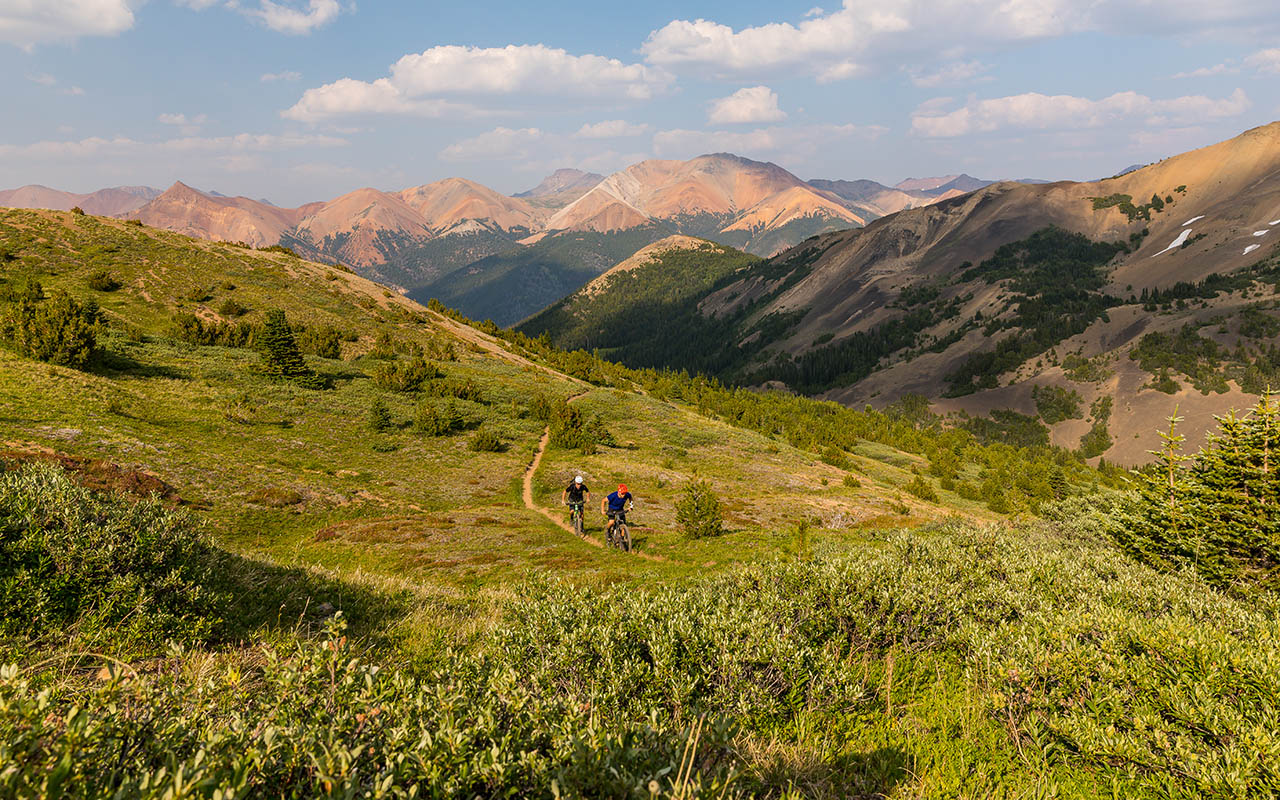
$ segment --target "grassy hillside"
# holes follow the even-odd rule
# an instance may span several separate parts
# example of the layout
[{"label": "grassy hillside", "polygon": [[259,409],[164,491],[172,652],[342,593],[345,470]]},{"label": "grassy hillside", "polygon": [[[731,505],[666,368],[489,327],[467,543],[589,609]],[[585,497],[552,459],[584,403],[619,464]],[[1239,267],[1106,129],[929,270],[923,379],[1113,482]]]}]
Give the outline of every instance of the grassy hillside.
[{"label": "grassy hillside", "polygon": [[[0,736],[0,796],[198,796],[435,796],[786,797],[1265,796],[1275,793],[1277,607],[1272,598],[1164,563],[1160,573],[1113,544],[1119,502],[1096,487],[1122,480],[1045,446],[983,445],[910,403],[868,413],[779,393],[752,393],[673,373],[632,369],[429,309],[332,267],[73,214],[11,211],[0,213],[0,462],[0,663]],[[636,496],[634,555],[602,548],[560,529],[544,516],[575,471],[598,493],[625,479]],[[677,522],[686,485],[705,479],[724,503],[723,534],[691,540]],[[273,379],[271,308],[284,311],[316,380]],[[31,359],[33,331],[58,332],[60,345],[93,339],[82,368]],[[563,425],[563,407],[578,410],[588,447],[550,444],[534,473],[526,472],[545,431]]]},{"label": "grassy hillside", "polygon": [[[732,411],[720,404],[741,402],[656,376],[647,394],[633,394],[638,375],[582,371],[601,386],[537,364],[552,353],[513,347],[350,274],[292,257],[206,242],[92,217],[10,210],[0,226],[0,245],[9,255],[0,292],[14,299],[37,283],[46,298],[64,292],[100,307],[100,354],[87,371],[33,362],[10,349],[0,349],[4,408],[1,433],[11,449],[28,454],[51,451],[130,466],[159,477],[203,513],[237,551],[363,573],[441,593],[488,592],[528,567],[580,566],[580,578],[681,574],[708,556],[726,562],[772,557],[788,544],[796,519],[816,519],[815,536],[844,537],[867,525],[914,524],[958,511],[986,519],[985,501],[944,492],[941,504],[923,502],[903,489],[927,463],[914,428],[881,415],[866,416],[835,467],[821,460],[829,443],[786,433],[809,412],[829,416],[831,409]],[[567,539],[519,501],[522,474],[545,425],[537,408],[542,401],[573,396],[619,443],[590,456],[553,448],[535,483],[541,499],[579,470],[602,488],[626,478],[641,499],[641,548],[672,550],[665,562],[601,560],[581,541]],[[319,392],[261,375],[262,355],[251,346],[210,346],[208,331],[253,328],[271,307],[283,309],[302,343],[336,340],[336,358],[307,355],[307,363],[333,387]],[[670,520],[683,483],[693,475],[717,476],[721,493],[736,498],[729,526],[741,537],[685,546]],[[407,365],[420,353],[443,374],[414,393],[390,392],[374,379],[391,365]],[[456,411],[460,429],[446,437],[418,434],[411,425],[422,407]],[[480,431],[493,431],[504,444],[500,452],[473,452],[469,441]],[[373,433],[367,419],[376,400],[389,410],[392,428]],[[103,276],[119,286],[109,292],[89,287]],[[759,418],[779,427],[774,434],[748,421]],[[205,338],[192,335],[191,319],[201,319]],[[787,402],[743,395],[754,404]],[[1083,486],[1093,480],[1083,471],[1074,478]],[[700,402],[718,418],[697,414]]]},{"label": "grassy hillside", "polygon": [[657,252],[645,264],[608,275],[523,322],[516,329],[534,337],[546,334],[555,345],[563,349],[597,351],[601,356],[636,368],[665,366],[705,372],[723,348],[733,338],[734,330],[701,313],[697,305],[708,292],[738,271],[760,262],[757,258],[708,241],[697,249],[673,248]]}]

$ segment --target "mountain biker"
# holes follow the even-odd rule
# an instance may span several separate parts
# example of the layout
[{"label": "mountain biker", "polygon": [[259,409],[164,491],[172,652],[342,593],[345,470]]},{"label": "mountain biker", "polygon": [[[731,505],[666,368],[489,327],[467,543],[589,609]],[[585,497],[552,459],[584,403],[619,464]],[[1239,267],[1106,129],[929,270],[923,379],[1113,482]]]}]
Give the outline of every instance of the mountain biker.
[{"label": "mountain biker", "polygon": [[634,501],[625,484],[619,484],[617,491],[602,499],[602,513],[609,518],[606,535],[612,535],[617,516],[624,511],[634,507]]},{"label": "mountain biker", "polygon": [[577,475],[574,479],[562,492],[562,504],[568,504],[572,507],[576,505],[583,507],[588,500],[590,493],[588,487],[584,484],[582,475]]}]

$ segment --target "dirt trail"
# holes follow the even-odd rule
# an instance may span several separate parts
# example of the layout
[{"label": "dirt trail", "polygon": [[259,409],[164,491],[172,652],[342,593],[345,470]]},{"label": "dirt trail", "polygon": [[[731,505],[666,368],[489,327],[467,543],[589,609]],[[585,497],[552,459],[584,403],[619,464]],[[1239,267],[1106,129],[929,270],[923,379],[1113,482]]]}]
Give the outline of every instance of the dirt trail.
[{"label": "dirt trail", "polygon": [[[533,478],[540,464],[549,442],[550,436],[550,426],[544,432],[539,443],[538,448],[523,477],[523,501],[526,507],[541,514],[562,529],[577,536],[577,534],[563,516],[536,504],[533,495]],[[604,545],[598,540],[585,534],[580,537],[593,546],[601,547]]]},{"label": "dirt trail", "polygon": [[[563,530],[578,536],[563,514],[558,514],[554,511],[536,504],[533,494],[533,479],[549,444],[550,436],[550,426],[548,425],[541,438],[534,456],[524,474],[522,494],[524,505],[530,510],[538,512]],[[662,557],[632,550],[630,554],[652,561],[665,561]],[[579,538],[596,547],[604,547],[604,543],[598,539],[584,533]],[[569,398],[567,402],[572,402],[584,396],[585,392]]]}]

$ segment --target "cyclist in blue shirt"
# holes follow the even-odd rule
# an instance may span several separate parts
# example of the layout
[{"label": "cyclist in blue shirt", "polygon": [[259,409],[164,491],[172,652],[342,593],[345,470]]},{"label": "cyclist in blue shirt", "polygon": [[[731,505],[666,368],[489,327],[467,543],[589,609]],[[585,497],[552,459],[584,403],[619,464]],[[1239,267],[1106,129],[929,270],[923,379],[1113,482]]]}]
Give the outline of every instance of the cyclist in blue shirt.
[{"label": "cyclist in blue shirt", "polygon": [[617,491],[602,499],[602,514],[608,517],[607,536],[612,534],[617,515],[634,507],[634,501],[625,484],[619,484]]}]

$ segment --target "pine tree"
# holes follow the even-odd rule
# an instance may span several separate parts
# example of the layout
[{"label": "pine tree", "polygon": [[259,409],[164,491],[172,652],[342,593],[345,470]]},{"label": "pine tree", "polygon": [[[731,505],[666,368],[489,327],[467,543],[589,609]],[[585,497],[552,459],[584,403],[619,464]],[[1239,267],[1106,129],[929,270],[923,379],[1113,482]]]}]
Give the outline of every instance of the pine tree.
[{"label": "pine tree", "polygon": [[393,423],[388,409],[383,401],[380,397],[376,397],[369,408],[368,419],[368,426],[371,431],[376,432],[384,432],[393,428]]},{"label": "pine tree", "polygon": [[322,388],[323,381],[306,363],[298,346],[293,330],[289,325],[283,310],[273,309],[267,312],[265,322],[259,339],[262,349],[263,359],[262,372],[271,377],[291,380],[307,388]]},{"label": "pine tree", "polygon": [[1184,470],[1181,445],[1185,437],[1176,434],[1177,417],[1172,418],[1169,432],[1162,435],[1164,443],[1142,489],[1139,518],[1121,541],[1128,549],[1154,565],[1168,567],[1179,561],[1189,563],[1211,583],[1224,588],[1260,583],[1275,584],[1280,577],[1280,466],[1277,462],[1277,450],[1280,443],[1280,404],[1273,393],[1267,392],[1249,414],[1241,418],[1233,412],[1218,418],[1218,430],[1194,458],[1191,468]]}]

